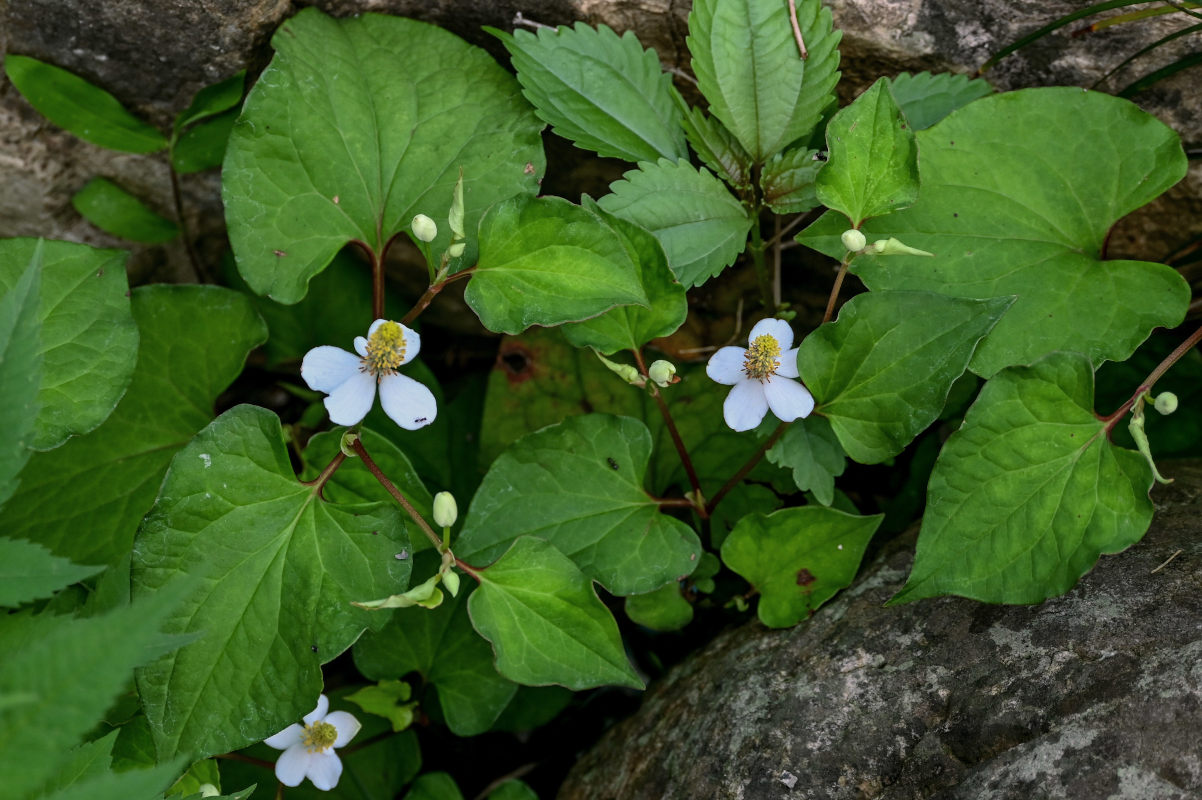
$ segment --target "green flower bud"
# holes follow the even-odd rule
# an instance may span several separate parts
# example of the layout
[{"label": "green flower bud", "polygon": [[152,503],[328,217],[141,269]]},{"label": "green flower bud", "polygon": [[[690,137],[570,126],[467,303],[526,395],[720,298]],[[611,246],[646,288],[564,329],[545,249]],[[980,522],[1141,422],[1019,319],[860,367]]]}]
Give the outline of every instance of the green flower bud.
[{"label": "green flower bud", "polygon": [[645,385],[645,381],[634,366],[615,362],[608,359],[599,352],[594,349],[594,353],[601,362],[611,371],[617,375],[628,384],[639,386]]},{"label": "green flower bud", "polygon": [[676,373],[676,368],[671,362],[664,360],[657,360],[652,363],[648,369],[648,377],[658,386],[662,388],[671,384]]},{"label": "green flower bud", "polygon": [[431,218],[424,214],[418,214],[413,219],[411,224],[414,237],[423,242],[430,242],[436,238],[438,231],[436,223]]},{"label": "green flower bud", "polygon": [[459,242],[449,245],[447,252],[448,256],[452,258],[457,258],[463,255],[466,244],[463,242]]},{"label": "green flower bud", "polygon": [[1172,413],[1178,408],[1178,398],[1173,392],[1164,392],[1155,398],[1154,403],[1154,409],[1164,416]]},{"label": "green flower bud", "polygon": [[442,490],[436,494],[433,500],[433,517],[436,524],[440,527],[451,527],[457,521],[457,505],[455,499],[451,493]]},{"label": "green flower bud", "polygon": [[903,255],[926,256],[933,256],[933,253],[908,246],[893,237],[876,241],[866,248],[865,252],[869,254],[880,255]]},{"label": "green flower bud", "polygon": [[865,235],[861,231],[854,229],[850,229],[843,232],[841,236],[841,240],[845,248],[850,251],[857,252],[861,250],[866,246],[867,242]]},{"label": "green flower bud", "polygon": [[464,228],[464,202],[462,169],[460,169],[459,177],[454,190],[453,201],[448,213],[448,223],[454,239],[464,239],[466,235]]},{"label": "green flower bud", "polygon": [[460,586],[460,577],[455,571],[447,571],[442,578],[442,583],[452,597],[456,597]]}]

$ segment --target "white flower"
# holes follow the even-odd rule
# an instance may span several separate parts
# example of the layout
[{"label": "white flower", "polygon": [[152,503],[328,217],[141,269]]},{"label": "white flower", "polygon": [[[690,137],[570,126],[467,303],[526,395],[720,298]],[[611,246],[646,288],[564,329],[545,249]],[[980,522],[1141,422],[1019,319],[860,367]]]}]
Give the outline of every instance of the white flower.
[{"label": "white flower", "polygon": [[336,786],[342,772],[341,761],[333,749],[345,746],[360,731],[361,725],[352,714],[342,711],[327,713],[329,706],[328,698],[324,694],[319,697],[317,708],[303,718],[304,726],[294,723],[284,730],[266,739],[264,743],[283,752],[276,763],[275,772],[280,782],[289,787],[297,787],[307,776],[317,789],[328,792]]},{"label": "white flower", "polygon": [[437,411],[436,399],[426,386],[395,371],[418,355],[420,348],[420,334],[399,323],[378,319],[370,326],[367,337],[355,337],[354,344],[357,355],[332,346],[320,346],[309,351],[302,361],[301,375],[310,388],[330,395],[323,401],[332,421],[341,425],[355,425],[364,418],[373,404],[378,383],[382,408],[390,418],[406,430],[416,430],[434,421]]},{"label": "white flower", "polygon": [[812,395],[802,384],[794,380],[799,377],[796,361],[797,349],[791,347],[794,334],[786,321],[771,318],[762,320],[753,327],[749,336],[749,348],[730,346],[719,349],[708,362],[706,370],[709,377],[719,383],[733,386],[724,403],[724,418],[728,426],[737,431],[745,431],[757,427],[769,409],[782,421],[788,422],[809,416],[815,405]]}]

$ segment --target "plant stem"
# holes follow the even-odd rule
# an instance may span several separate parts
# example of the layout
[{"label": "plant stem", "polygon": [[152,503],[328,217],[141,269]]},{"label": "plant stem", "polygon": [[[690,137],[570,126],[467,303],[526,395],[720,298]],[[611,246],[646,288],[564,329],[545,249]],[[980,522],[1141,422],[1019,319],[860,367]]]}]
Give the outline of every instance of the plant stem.
[{"label": "plant stem", "polygon": [[656,403],[688,477],[694,494],[696,498],[696,505],[699,515],[703,518],[708,517],[705,507],[705,502],[702,493],[700,482],[686,447],[675,424],[669,409],[658,388],[650,379],[648,375],[648,370],[640,349],[634,349],[633,351],[639,371],[646,380],[651,395]]},{"label": "plant stem", "polygon": [[754,215],[755,219],[750,230],[751,237],[746,249],[751,254],[762,298],[770,317],[775,311],[775,305],[773,299],[772,282],[764,255],[765,247],[759,227],[759,216],[757,207]]},{"label": "plant stem", "polygon": [[374,250],[367,248],[372,270],[372,284],[373,302],[372,306],[373,320],[384,318],[385,310],[385,271],[383,258],[376,254]]},{"label": "plant stem", "polygon": [[459,279],[472,276],[475,266],[451,275],[430,285],[407,314],[401,320],[402,325],[410,325],[429,305],[437,294],[443,290],[447,284]]},{"label": "plant stem", "polygon": [[850,261],[850,253],[842,261],[836,278],[830,294],[822,322],[826,323],[833,317],[834,310]]},{"label": "plant stem", "polygon": [[781,269],[781,249],[779,246],[781,235],[781,219],[779,215],[774,215],[774,235],[772,241],[777,244],[771,245],[773,253],[773,300],[775,308],[779,308],[782,300]]},{"label": "plant stem", "polygon": [[169,150],[168,160],[168,168],[176,218],[189,260],[198,280],[203,283],[211,282],[206,269],[204,268],[192,241],[184,213],[181,186],[178,174],[172,165]]},{"label": "plant stem", "polygon": [[422,517],[400,491],[383,473],[371,458],[363,446],[361,439],[356,438],[351,447],[362,460],[372,474],[381,485],[404,509],[414,521],[423,531],[434,546],[440,553],[442,543],[441,538]]},{"label": "plant stem", "polygon": [[1106,431],[1109,435],[1122,417],[1132,408],[1139,398],[1149,391],[1158,380],[1179,360],[1202,340],[1202,326],[1176,348],[1148,375],[1129,399],[1113,413],[1104,417],[1099,417],[1100,421],[1106,423]]},{"label": "plant stem", "polygon": [[319,494],[322,492],[326,483],[346,458],[347,456],[340,450],[334,457],[330,463],[325,467],[317,477],[309,481],[301,481],[301,485],[313,486]]},{"label": "plant stem", "polygon": [[800,57],[804,60],[808,59],[808,51],[803,38],[797,18],[796,5],[795,0],[788,0],[788,4],[790,20],[795,40],[799,50]]},{"label": "plant stem", "polygon": [[706,509],[707,515],[711,515],[718,504],[736,485],[744,479],[782,435],[787,428],[789,423],[781,422],[760,448],[743,466],[740,470],[725,483],[708,504]]}]

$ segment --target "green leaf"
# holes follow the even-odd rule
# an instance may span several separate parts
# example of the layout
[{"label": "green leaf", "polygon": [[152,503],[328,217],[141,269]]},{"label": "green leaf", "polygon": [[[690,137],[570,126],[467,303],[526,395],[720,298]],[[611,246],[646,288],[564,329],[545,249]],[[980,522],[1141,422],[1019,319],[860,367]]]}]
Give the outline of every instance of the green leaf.
[{"label": "green leaf", "polygon": [[[396,234],[406,231],[417,212],[443,220],[462,168],[464,180],[466,230],[473,232],[485,209],[513,195],[536,193],[544,162],[539,133],[543,125],[521,97],[517,82],[485,53],[442,29],[412,20],[373,14],[335,20],[314,9],[305,9],[279,27],[272,41],[276,55],[246,99],[243,112],[231,135],[223,173],[223,194],[231,242],[242,274],[256,292],[290,305],[304,297],[308,283],[348,242],[361,241],[378,256]],[[450,244],[450,227],[442,224],[431,251],[442,252]],[[469,236],[462,264],[476,261],[477,241]]]},{"label": "green leaf", "polygon": [[493,731],[516,732],[526,732],[539,728],[548,723],[567,707],[575,694],[562,686],[519,686],[514,698],[502,713],[493,727]]},{"label": "green leaf", "polygon": [[777,214],[794,214],[803,213],[820,205],[815,188],[816,179],[825,162],[817,159],[818,150],[800,147],[785,151],[774,156],[764,165],[760,178],[763,199],[766,205]]},{"label": "green leaf", "polygon": [[[70,618],[45,615],[31,619],[21,646],[8,649],[0,665],[0,697],[14,697],[20,701],[0,707],[0,782],[7,797],[21,799],[47,782],[61,767],[72,762],[70,751],[97,723],[119,694],[126,689],[132,669],[180,643],[159,633],[164,618],[177,604],[178,596],[168,593],[104,615],[87,618]],[[11,615],[4,621],[11,626],[14,620]],[[172,778],[166,776],[160,791]]]},{"label": "green leaf", "polygon": [[188,128],[177,140],[171,148],[171,160],[173,169],[178,173],[185,174],[197,172],[221,166],[230,136],[240,113],[239,109],[232,109]]},{"label": "green leaf", "polygon": [[442,772],[421,774],[414,782],[409,791],[404,796],[403,800],[464,800],[454,780],[448,773]]},{"label": "green leaf", "polygon": [[752,159],[729,131],[716,119],[705,114],[699,107],[685,108],[681,121],[687,140],[703,163],[715,174],[736,190],[742,192],[751,188]]},{"label": "green leaf", "polygon": [[82,783],[78,783],[50,794],[41,796],[39,800],[159,800],[184,763],[178,760],[147,769],[118,773],[107,773]]},{"label": "green leaf", "polygon": [[243,70],[228,78],[203,88],[197,92],[188,108],[179,114],[174,122],[177,131],[203,119],[214,116],[233,108],[241,100],[245,84],[246,70]]},{"label": "green leaf", "polygon": [[796,7],[800,31],[810,54],[803,61],[790,22],[788,4],[774,0],[697,0],[690,14],[688,44],[699,89],[709,102],[711,113],[731,131],[756,163],[763,163],[793,142],[809,135],[835,100],[833,90],[839,78],[838,31],[832,31],[831,12],[817,0],[798,0]]},{"label": "green leaf", "polygon": [[199,641],[138,671],[136,683],[162,759],[178,752],[204,756],[235,749],[266,738],[309,711],[322,688],[321,666],[350,646],[366,626],[383,624],[384,617],[350,606],[350,601],[405,589],[411,564],[394,556],[409,544],[405,525],[395,507],[378,504],[339,507],[319,500],[317,487],[300,484],[294,476],[277,417],[267,410],[246,405],[232,408],[203,430],[174,457],[156,501],[135,541],[132,582],[134,598],[150,596],[191,576],[201,577],[166,623],[167,632],[201,634]]},{"label": "green leaf", "polygon": [[510,779],[501,784],[488,795],[488,800],[539,800],[538,795],[525,783],[516,779]]},{"label": "green leaf", "polygon": [[[457,598],[448,596],[437,609],[409,608],[394,611],[385,626],[378,631],[365,634],[354,647],[355,664],[364,675],[374,680],[398,678],[412,672],[420,673],[426,684],[434,688],[448,727],[458,736],[472,736],[488,731],[516,693],[517,685],[499,675],[493,664],[493,648],[472,629],[466,597],[470,593],[466,581]],[[425,575],[437,570],[438,564],[432,553],[430,558],[419,558],[418,575]]]},{"label": "green leaf", "polygon": [[571,418],[520,439],[494,462],[473,499],[455,548],[456,556],[472,564],[490,564],[519,537],[533,534],[547,541],[613,594],[626,595],[650,591],[691,572],[701,549],[697,536],[684,522],[660,513],[659,504],[642,489],[653,442],[647,428],[637,420],[596,413]]},{"label": "green leaf", "polygon": [[625,237],[592,212],[558,197],[534,198],[519,196],[491,208],[480,223],[480,260],[465,291],[465,300],[486,327],[497,332],[516,333],[532,325],[553,325],[590,318],[618,305],[647,305],[648,299],[640,281],[640,268],[633,262]]},{"label": "green leaf", "polygon": [[635,623],[657,631],[676,631],[686,626],[693,618],[693,607],[683,596],[678,582],[674,581],[651,592],[627,597],[624,606],[625,613]]},{"label": "green leaf", "polygon": [[1093,370],[1086,356],[1056,352],[1030,366],[1006,369],[986,384],[961,427],[943,447],[929,482],[927,508],[919,538],[915,563],[907,583],[891,602],[903,602],[947,593],[990,602],[1033,604],[1068,591],[1102,554],[1117,553],[1142,538],[1154,511],[1148,494],[1153,478],[1147,462],[1137,453],[1111,445],[1105,433],[1106,424],[1093,413]]},{"label": "green leaf", "polygon": [[40,343],[39,299],[43,260],[43,246],[39,242],[17,281],[0,299],[0,509],[17,488],[19,474],[29,459],[38,407],[38,397],[42,380],[42,349]]},{"label": "green leaf", "polygon": [[925,71],[915,74],[904,72],[892,79],[890,86],[893,97],[913,131],[923,130],[930,127],[951,113],[975,100],[993,93],[994,89],[989,82],[981,78],[971,79],[967,76],[953,73],[941,73],[933,74]]},{"label": "green leaf", "polygon": [[798,365],[803,381],[819,403],[818,412],[826,416],[848,456],[862,463],[877,463],[901,452],[912,439],[939,417],[953,383],[964,371],[979,341],[995,326],[1011,304],[1009,297],[978,301],[921,292],[871,292],[854,297],[842,307],[837,320],[816,330],[799,346]]},{"label": "green leaf", "polygon": [[0,538],[0,606],[14,608],[32,600],[48,597],[58,590],[101,571],[102,567],[81,566],[53,555],[43,547],[27,541],[5,538]]},{"label": "green leaf", "polygon": [[698,169],[683,161],[675,163],[662,159],[657,163],[644,162],[610,186],[611,193],[600,198],[599,205],[608,212],[645,228],[658,239],[678,280],[687,286],[698,286],[732,264],[744,247],[752,220],[746,209],[717,178],[704,169]]},{"label": "green leaf", "polygon": [[101,738],[83,742],[69,751],[66,758],[58,767],[47,783],[40,788],[41,794],[48,794],[54,791],[93,779],[109,772],[112,762],[112,751],[119,735],[119,730],[113,730]]},{"label": "green leaf", "polygon": [[825,129],[830,159],[816,177],[815,188],[817,198],[823,205],[847,215],[853,227],[858,227],[864,219],[884,215],[912,205],[918,199],[919,183],[918,156],[914,134],[890,93],[888,79],[881,78],[849,105],[835,114]]},{"label": "green leaf", "polygon": [[626,658],[615,621],[595,592],[591,580],[554,546],[541,539],[523,536],[495,563],[475,575],[481,583],[469,599],[468,607],[474,627],[494,645],[497,670],[508,679],[531,685],[560,684],[575,691],[610,684],[643,689],[643,685]]},{"label": "green leaf", "polygon": [[884,515],[856,516],[821,506],[806,506],[781,510],[769,515],[753,514],[745,517],[723,543],[721,553],[723,562],[753,585],[761,595],[757,612],[760,620],[770,627],[790,627],[805,618],[853,580],[868,544]]},{"label": "green leaf", "polygon": [[241,370],[249,350],[264,339],[266,329],[246,298],[230,290],[208,286],[151,286],[134,289],[130,303],[141,338],[135,373],[117,409],[101,427],[50,452],[35,454],[25,469],[19,489],[0,514],[0,526],[9,536],[30,539],[78,563],[114,563],[129,553],[139,521],[150,508],[172,455],[213,418],[213,402]]},{"label": "green leaf", "polygon": [[137,198],[116,184],[102,177],[95,177],[71,198],[73,207],[90,222],[99,228],[118,237],[141,243],[157,244],[173,240],[179,233],[179,228],[175,223],[150,210]]},{"label": "green leaf", "polygon": [[688,156],[670,74],[663,72],[656,51],[643,48],[631,30],[620,37],[605,24],[594,28],[579,22],[574,27],[540,28],[536,34],[518,29],[512,34],[486,28],[508,48],[525,97],[532,103],[538,116],[553,127],[554,132],[584,149],[634,162],[664,157],[675,159]]},{"label": "green leaf", "polygon": [[846,455],[827,418],[819,415],[813,415],[807,418],[794,421],[772,448],[767,451],[766,456],[772,463],[791,469],[797,488],[802,491],[812,491],[822,505],[829,506],[834,502],[834,480],[843,473],[846,466]]},{"label": "green leaf", "polygon": [[130,315],[124,251],[97,249],[73,243],[20,238],[0,241],[0,293],[8,293],[16,285],[39,247],[43,250],[39,310],[42,365],[42,379],[32,446],[39,450],[54,448],[71,436],[92,430],[107,418],[123,394],[133,371],[138,340],[137,328]]},{"label": "green leaf", "polygon": [[[1186,282],[1170,267],[1145,262],[1103,260],[1104,239],[1115,221],[1159,195],[1185,174],[1186,162],[1177,133],[1125,100],[1070,88],[1042,88],[989,96],[974,102],[918,135],[922,196],[913,207],[863,225],[869,239],[894,236],[937,257],[857,257],[851,266],[871,290],[918,290],[971,298],[1017,296],[1016,303],[975,353],[970,369],[987,378],[1007,365],[1026,364],[1055,349],[1083,352],[1095,362],[1126,359],[1155,326],[1175,327],[1182,321],[1190,297]],[[828,213],[798,238],[804,243],[839,259],[846,253],[838,239],[847,221]],[[1077,133],[1092,131],[1086,142]]]},{"label": "green leaf", "polygon": [[347,696],[347,699],[362,708],[364,712],[388,719],[394,732],[399,732],[408,728],[413,723],[416,701],[411,701],[412,690],[408,683],[398,680],[382,680],[376,685],[366,686]]},{"label": "green leaf", "polygon": [[613,309],[589,320],[565,325],[563,331],[568,341],[579,347],[592,347],[607,355],[621,349],[637,350],[653,339],[673,334],[684,322],[688,311],[685,289],[676,279],[667,262],[663,249],[654,236],[641,227],[609,214],[590,200],[584,206],[597,214],[623,238],[631,260],[638,268],[642,287],[648,299],[648,307],[626,306]]},{"label": "green leaf", "polygon": [[64,69],[25,56],[10,54],[5,57],[5,71],[15,87],[36,109],[56,125],[85,140],[109,149],[138,153],[154,152],[166,146],[167,140],[159,131],[131,114],[111,94]]}]

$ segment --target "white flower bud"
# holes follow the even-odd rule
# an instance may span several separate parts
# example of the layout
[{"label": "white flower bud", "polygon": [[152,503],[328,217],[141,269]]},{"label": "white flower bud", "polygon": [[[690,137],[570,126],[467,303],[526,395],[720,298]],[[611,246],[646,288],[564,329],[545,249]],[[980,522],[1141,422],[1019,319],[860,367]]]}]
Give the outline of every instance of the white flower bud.
[{"label": "white flower bud", "polygon": [[457,505],[455,499],[451,493],[443,491],[436,494],[433,500],[433,517],[436,524],[441,527],[451,527],[457,521]]},{"label": "white flower bud", "polygon": [[863,249],[867,245],[867,240],[865,236],[861,231],[854,229],[850,229],[843,232],[841,236],[841,240],[845,248],[850,251],[857,252]]},{"label": "white flower bud", "polygon": [[423,242],[430,242],[436,238],[438,231],[436,223],[431,218],[424,214],[417,214],[412,221],[412,229],[414,237]]},{"label": "white flower bud", "polygon": [[1164,392],[1155,398],[1154,403],[1154,409],[1164,416],[1172,413],[1178,408],[1178,398],[1173,392]]},{"label": "white flower bud", "polygon": [[449,246],[447,252],[451,258],[457,258],[463,255],[466,244],[463,242],[457,242]]},{"label": "white flower bud", "polygon": [[662,388],[671,384],[673,377],[676,373],[676,368],[671,362],[664,360],[657,360],[648,367],[648,377],[658,386]]}]

